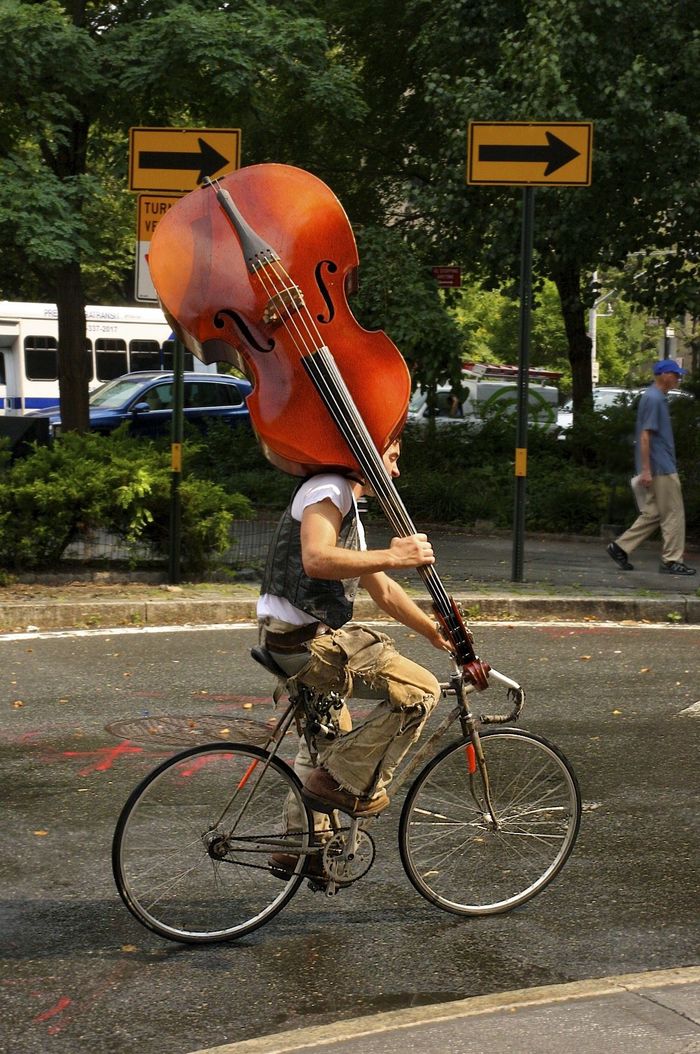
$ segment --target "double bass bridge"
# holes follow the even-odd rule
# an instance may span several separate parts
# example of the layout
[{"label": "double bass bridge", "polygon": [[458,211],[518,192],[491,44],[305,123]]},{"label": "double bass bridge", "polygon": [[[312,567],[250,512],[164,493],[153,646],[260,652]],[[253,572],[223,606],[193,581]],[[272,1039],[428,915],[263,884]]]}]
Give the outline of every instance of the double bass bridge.
[{"label": "double bass bridge", "polygon": [[303,294],[298,286],[292,285],[276,293],[268,302],[262,314],[262,321],[269,326],[278,326],[287,318],[304,308],[305,304]]}]

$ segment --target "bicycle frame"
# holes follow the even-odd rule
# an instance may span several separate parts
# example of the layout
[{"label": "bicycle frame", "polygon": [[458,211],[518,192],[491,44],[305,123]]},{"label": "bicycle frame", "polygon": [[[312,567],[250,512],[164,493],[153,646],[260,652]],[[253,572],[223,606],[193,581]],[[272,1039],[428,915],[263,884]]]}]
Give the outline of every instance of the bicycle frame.
[{"label": "bicycle frame", "polygon": [[[459,719],[464,739],[469,740],[474,754],[468,758],[472,789],[472,795],[481,808],[473,788],[473,777],[478,767],[482,780],[485,803],[491,823],[497,828],[499,822],[491,801],[487,768],[478,732],[479,726],[485,724],[499,724],[517,720],[525,703],[524,689],[516,682],[491,668],[488,676],[507,687],[515,705],[508,714],[474,715],[467,699],[476,689],[473,683],[465,679],[459,667],[455,664],[451,680],[440,684],[443,696],[456,695],[457,703],[427,740],[397,770],[392,781],[390,795],[392,799],[398,790],[419,766],[452,724]],[[324,697],[303,685],[298,695],[290,697],[288,706],[280,717],[263,749],[269,754],[231,828],[232,833],[246,810],[247,803],[252,797],[272,758],[276,755],[287,732],[295,718],[301,735],[313,721],[315,731],[333,732],[331,726],[321,722],[317,713],[311,711],[315,700]],[[253,765],[234,792],[216,823],[221,821],[252,772]],[[253,656],[272,672],[277,672],[260,658]],[[311,736],[307,734],[307,740],[311,749]]]}]

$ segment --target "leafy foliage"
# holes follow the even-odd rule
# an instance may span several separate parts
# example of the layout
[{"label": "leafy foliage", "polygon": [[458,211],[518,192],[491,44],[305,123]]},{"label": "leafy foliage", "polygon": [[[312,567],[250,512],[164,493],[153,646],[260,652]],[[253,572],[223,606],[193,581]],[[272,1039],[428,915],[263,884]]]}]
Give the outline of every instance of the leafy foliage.
[{"label": "leafy foliage", "polygon": [[[55,567],[70,542],[83,531],[105,530],[122,538],[128,543],[148,542],[158,554],[168,553],[171,472],[165,445],[132,439],[122,430],[110,436],[67,434],[49,446],[36,446],[29,457],[0,465],[0,566],[14,570]],[[232,520],[252,515],[249,500],[209,480],[186,477],[181,484],[183,566],[192,571],[204,568],[213,554],[227,548]]]}]

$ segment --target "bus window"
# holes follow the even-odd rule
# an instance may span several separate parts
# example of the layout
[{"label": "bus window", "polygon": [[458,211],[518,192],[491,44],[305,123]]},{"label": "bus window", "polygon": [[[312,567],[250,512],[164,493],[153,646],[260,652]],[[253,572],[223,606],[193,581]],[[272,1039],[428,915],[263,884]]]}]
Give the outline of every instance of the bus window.
[{"label": "bus window", "polygon": [[160,359],[161,350],[160,345],[156,340],[138,339],[134,339],[129,342],[130,371],[151,370],[161,370]]},{"label": "bus window", "polygon": [[30,380],[57,380],[57,341],[54,337],[36,336],[27,336],[24,341],[25,363],[25,370],[26,378]]},{"label": "bus window", "polygon": [[[173,354],[174,340],[168,340],[163,343],[163,369],[170,371],[173,370]],[[192,353],[185,350],[184,357],[184,371],[194,371],[194,357]]]},{"label": "bus window", "polygon": [[127,357],[125,340],[113,338],[99,338],[95,340],[97,375],[98,380],[104,381],[113,379],[127,372]]},{"label": "bus window", "polygon": [[0,350],[0,385],[6,385],[6,373],[5,360],[4,353]]},{"label": "bus window", "polygon": [[92,381],[94,378],[94,366],[92,350],[92,343],[90,339],[86,339],[86,344],[87,368],[88,381]]}]

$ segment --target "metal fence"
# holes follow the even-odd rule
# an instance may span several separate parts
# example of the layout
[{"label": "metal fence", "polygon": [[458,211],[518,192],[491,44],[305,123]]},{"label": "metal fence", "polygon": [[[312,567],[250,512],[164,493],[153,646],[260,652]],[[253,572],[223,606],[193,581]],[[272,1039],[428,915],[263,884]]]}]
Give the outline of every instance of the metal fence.
[{"label": "metal fence", "polygon": [[[159,568],[167,565],[167,557],[154,552],[149,545],[141,543],[130,543],[119,537],[104,531],[90,531],[79,535],[64,551],[62,562],[87,566],[113,564]],[[232,527],[229,547],[212,560],[212,567],[236,569],[247,568],[260,568],[265,560],[277,521],[273,519],[238,520]]]}]

